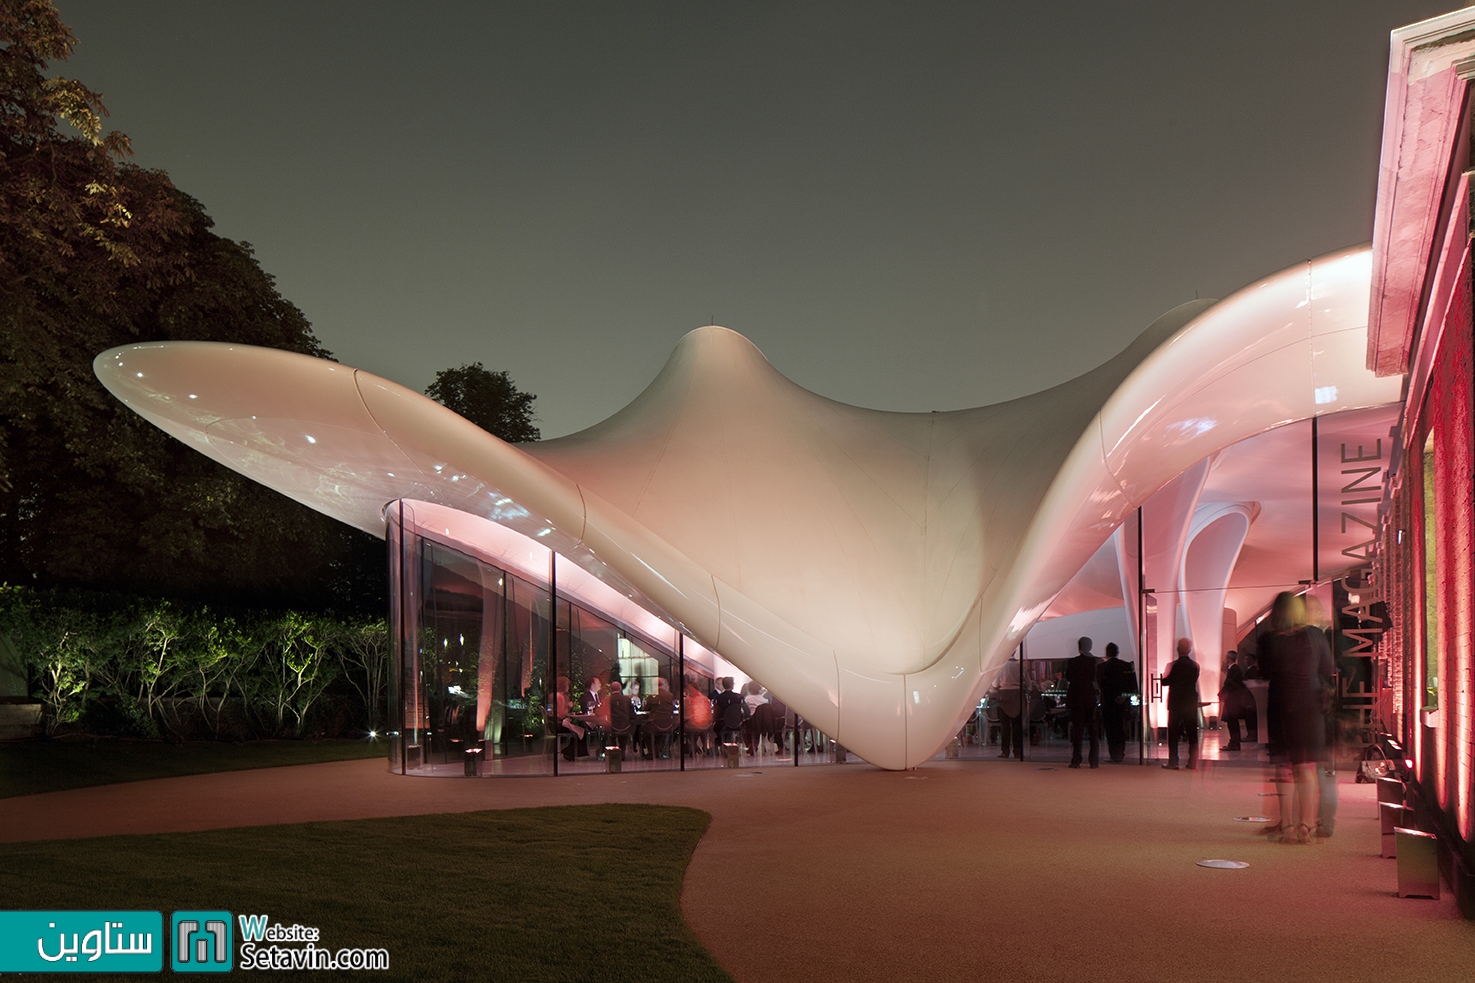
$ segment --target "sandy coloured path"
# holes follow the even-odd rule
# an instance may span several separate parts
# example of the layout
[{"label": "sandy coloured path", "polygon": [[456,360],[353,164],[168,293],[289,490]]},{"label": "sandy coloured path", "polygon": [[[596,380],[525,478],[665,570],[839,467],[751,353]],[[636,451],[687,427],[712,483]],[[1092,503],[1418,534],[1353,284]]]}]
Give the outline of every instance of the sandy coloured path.
[{"label": "sandy coloured path", "polygon": [[[1475,964],[1475,924],[1460,918],[1448,893],[1439,901],[1395,898],[1395,862],[1377,858],[1378,832],[1370,786],[1343,785],[1338,835],[1320,846],[1270,844],[1233,818],[1265,809],[1254,770],[1173,773],[1128,765],[1077,771],[1008,762],[939,762],[913,772],[884,772],[862,766],[496,780],[391,777],[377,759],[216,774],[0,799],[0,842],[559,804],[641,802],[695,806],[715,817],[688,870],[682,906],[691,925],[720,962],[742,983],[944,980],[999,981],[1468,980]],[[1200,869],[1194,861],[1211,857],[1246,860],[1251,868],[1235,871]]]}]

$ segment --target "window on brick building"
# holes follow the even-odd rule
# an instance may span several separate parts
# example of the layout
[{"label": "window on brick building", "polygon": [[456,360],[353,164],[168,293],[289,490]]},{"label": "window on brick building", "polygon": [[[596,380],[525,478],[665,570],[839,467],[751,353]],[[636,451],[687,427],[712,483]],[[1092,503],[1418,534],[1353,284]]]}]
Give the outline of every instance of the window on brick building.
[{"label": "window on brick building", "polygon": [[1423,592],[1425,624],[1424,642],[1425,684],[1425,706],[1430,709],[1438,708],[1439,656],[1441,649],[1441,635],[1438,614],[1438,595],[1440,582],[1437,545],[1438,533],[1436,499],[1436,452],[1432,431],[1426,441],[1422,459]]}]

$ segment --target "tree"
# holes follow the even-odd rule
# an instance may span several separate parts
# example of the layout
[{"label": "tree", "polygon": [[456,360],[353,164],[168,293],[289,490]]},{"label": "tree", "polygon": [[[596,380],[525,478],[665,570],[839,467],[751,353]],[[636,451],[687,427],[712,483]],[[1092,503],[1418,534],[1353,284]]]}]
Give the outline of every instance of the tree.
[{"label": "tree", "polygon": [[384,596],[382,545],[217,465],[154,428],[106,393],[91,371],[92,358],[107,348],[136,341],[192,339],[254,344],[329,358],[301,311],[279,294],[246,245],[217,236],[202,204],[175,188],[166,173],[131,165],[127,137],[103,131],[101,98],[76,81],[45,77],[48,62],[67,59],[77,42],[49,0],[0,0],[0,581],[132,590],[244,602],[372,606]]},{"label": "tree", "polygon": [[540,439],[540,430],[534,425],[533,404],[537,396],[519,391],[506,371],[494,372],[487,370],[479,361],[462,367],[437,372],[435,381],[425,390],[426,394],[476,425],[509,443],[533,442]]}]

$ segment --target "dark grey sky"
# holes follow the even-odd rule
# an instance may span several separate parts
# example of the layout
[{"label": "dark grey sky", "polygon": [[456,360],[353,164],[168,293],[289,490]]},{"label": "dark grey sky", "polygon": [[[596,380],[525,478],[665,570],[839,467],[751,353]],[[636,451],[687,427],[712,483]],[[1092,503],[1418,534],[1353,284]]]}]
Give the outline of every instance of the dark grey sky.
[{"label": "dark grey sky", "polygon": [[1451,3],[1408,0],[1251,3],[555,3],[180,3],[59,0],[81,43],[64,72],[100,91],[143,165],[162,168],[209,209],[221,234],[246,241],[340,359],[422,390],[437,369],[480,359],[536,394],[545,437],[572,432],[613,413],[650,381],[684,331],[714,321],[747,334],[789,378],[832,399],[898,411],[957,408],[1023,395],[1082,373],[1119,351],[1159,313],[1192,297],[1221,295],[1300,259],[1369,239],[1390,29],[1451,9]]}]

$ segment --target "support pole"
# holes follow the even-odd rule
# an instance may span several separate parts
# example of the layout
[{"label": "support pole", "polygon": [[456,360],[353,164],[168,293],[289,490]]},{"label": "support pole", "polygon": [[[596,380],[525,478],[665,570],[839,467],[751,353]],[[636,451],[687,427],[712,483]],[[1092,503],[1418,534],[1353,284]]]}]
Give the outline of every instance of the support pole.
[{"label": "support pole", "polygon": [[1024,760],[1024,749],[1028,742],[1030,727],[1030,709],[1028,705],[1027,690],[1025,680],[1025,639],[1021,637],[1017,653],[1018,661],[1019,704],[1021,728],[1018,735],[1019,739],[1017,750],[1019,760]]},{"label": "support pole", "polygon": [[1311,419],[1311,462],[1312,552],[1312,585],[1320,581],[1319,560],[1319,419],[1315,415]]},{"label": "support pole", "polygon": [[685,721],[687,709],[686,702],[685,686],[684,633],[678,630],[678,662],[680,705],[678,720],[679,764],[679,770],[684,772],[686,755],[685,730]]},{"label": "support pole", "polygon": [[1140,712],[1139,733],[1139,766],[1146,762],[1147,735],[1150,719],[1147,678],[1147,657],[1145,613],[1145,571],[1143,507],[1139,506],[1137,513],[1137,591],[1138,617],[1138,660],[1139,670],[1138,679]]},{"label": "support pole", "polygon": [[407,587],[405,579],[404,502],[401,498],[398,502],[398,533],[396,537],[397,555],[394,559],[398,570],[398,596],[397,601],[399,609],[397,643],[399,658],[396,674],[395,697],[397,708],[391,709],[391,719],[398,736],[390,739],[399,741],[400,775],[406,774],[405,757],[405,689],[404,685],[406,646],[406,595]]}]

